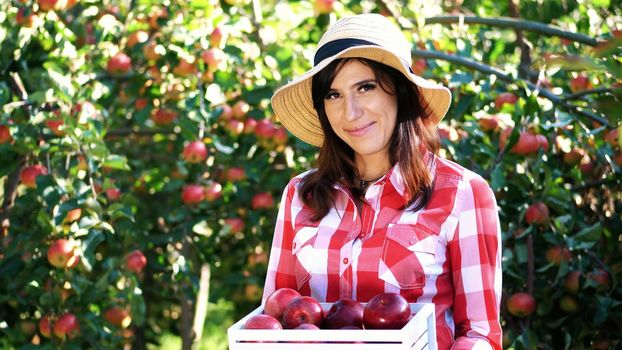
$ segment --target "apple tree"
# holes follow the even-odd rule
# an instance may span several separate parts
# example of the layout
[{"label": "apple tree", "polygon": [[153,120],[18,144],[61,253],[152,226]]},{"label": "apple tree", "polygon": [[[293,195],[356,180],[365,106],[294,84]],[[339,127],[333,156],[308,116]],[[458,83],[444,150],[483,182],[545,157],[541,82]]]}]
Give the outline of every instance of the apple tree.
[{"label": "apple tree", "polygon": [[316,150],[288,134],[270,108],[269,99],[276,88],[309,68],[308,60],[321,34],[337,16],[366,11],[379,12],[394,19],[413,43],[413,71],[442,82],[453,91],[453,107],[438,130],[444,144],[441,154],[479,173],[489,181],[497,197],[503,232],[504,294],[502,316],[508,348],[613,348],[622,317],[620,288],[621,176],[622,158],[619,117],[621,92],[619,1],[543,3],[538,1],[445,1],[440,4],[411,0],[402,3],[327,0],[288,2],[247,0],[205,1],[12,0],[0,3],[0,202],[1,244],[0,257],[0,345],[9,348],[144,348],[157,345],[163,332],[178,334],[187,350],[202,336],[208,300],[230,299],[235,305],[235,319],[258,306],[280,193],[289,179],[313,165]]}]

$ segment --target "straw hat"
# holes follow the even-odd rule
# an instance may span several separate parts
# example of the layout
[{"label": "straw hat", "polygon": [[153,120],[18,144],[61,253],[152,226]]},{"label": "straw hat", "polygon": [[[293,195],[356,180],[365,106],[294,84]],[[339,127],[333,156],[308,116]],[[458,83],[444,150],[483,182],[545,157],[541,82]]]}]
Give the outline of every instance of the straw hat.
[{"label": "straw hat", "polygon": [[321,38],[314,59],[314,67],[301,76],[276,91],[272,98],[272,105],[276,115],[284,126],[295,136],[312,145],[322,146],[324,137],[318,116],[313,106],[311,88],[313,75],[320,71],[337,58],[356,57],[365,58],[379,62],[398,70],[418,87],[422,97],[428,105],[429,111],[432,115],[431,122],[434,126],[444,117],[450,105],[451,99],[451,93],[447,88],[419,77],[412,72],[411,45],[406,39],[397,26],[380,14],[363,14],[342,18],[333,24]]}]

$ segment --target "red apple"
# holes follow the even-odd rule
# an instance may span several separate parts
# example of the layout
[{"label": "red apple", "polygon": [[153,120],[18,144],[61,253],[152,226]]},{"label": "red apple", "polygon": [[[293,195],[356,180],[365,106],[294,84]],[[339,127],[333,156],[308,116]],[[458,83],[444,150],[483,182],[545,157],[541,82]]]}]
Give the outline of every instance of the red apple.
[{"label": "red apple", "polygon": [[583,157],[579,165],[579,169],[584,176],[589,176],[594,175],[595,171],[595,167],[594,163],[588,154],[587,156]]},{"label": "red apple", "polygon": [[134,107],[137,111],[141,110],[145,108],[149,105],[149,100],[145,98],[138,98],[135,100]]},{"label": "red apple", "polygon": [[39,327],[39,331],[43,337],[51,338],[52,330],[52,324],[49,315],[44,315],[40,320],[38,325]]},{"label": "red apple", "polygon": [[411,316],[411,312],[410,307],[406,299],[402,296],[396,293],[381,293],[371,298],[364,309],[363,322],[366,329],[401,329],[409,320]]},{"label": "red apple", "polygon": [[103,315],[104,319],[111,324],[115,326],[123,328],[127,328],[130,324],[132,320],[129,310],[123,308],[117,307],[111,307],[106,310]]},{"label": "red apple", "polygon": [[130,271],[137,273],[137,274],[141,272],[146,265],[147,264],[147,260],[143,253],[139,250],[135,250],[131,252],[126,256],[126,268]]},{"label": "red apple", "polygon": [[251,317],[246,321],[243,328],[246,329],[269,329],[276,330],[283,329],[282,325],[278,320],[271,316],[263,314],[259,314]]},{"label": "red apple", "polygon": [[76,221],[80,219],[82,215],[82,211],[81,208],[74,208],[76,209],[69,210],[66,215],[64,219],[63,218],[63,223],[71,223]]},{"label": "red apple", "polygon": [[132,67],[132,63],[131,58],[124,53],[121,52],[110,58],[107,64],[107,71],[111,74],[124,74],[130,71]]},{"label": "red apple", "polygon": [[31,336],[35,334],[37,329],[37,325],[34,321],[30,320],[22,320],[19,325],[20,327],[20,331],[26,335]]},{"label": "red apple", "polygon": [[586,156],[586,152],[582,148],[576,147],[570,150],[570,151],[563,154],[563,162],[569,165],[576,165],[580,163],[582,159]]},{"label": "red apple", "polygon": [[614,147],[618,146],[619,138],[619,128],[615,128],[610,130],[605,134],[604,138],[606,142],[607,142]]},{"label": "red apple", "polygon": [[54,333],[57,338],[65,339],[66,337],[73,338],[78,334],[79,330],[79,322],[76,316],[70,313],[67,313],[60,316],[54,325]]},{"label": "red apple", "polygon": [[132,33],[127,37],[126,46],[130,48],[131,48],[138,44],[147,42],[149,38],[149,33],[145,31],[141,30],[139,30]]},{"label": "red apple", "polygon": [[203,161],[207,158],[208,151],[206,145],[201,141],[194,141],[187,144],[184,149],[182,154],[183,158],[186,162],[193,163],[199,163]]},{"label": "red apple", "polygon": [[358,328],[361,328],[363,324],[363,318],[364,308],[362,304],[356,301],[350,300],[339,300],[333,304],[325,316],[323,324],[323,328],[334,329],[341,329],[347,326],[354,326]]},{"label": "red apple", "polygon": [[605,290],[609,287],[610,281],[609,275],[607,271],[603,269],[598,269],[593,272],[592,272],[587,275],[587,279],[593,281],[596,285],[597,289],[601,290]]},{"label": "red apple", "polygon": [[53,242],[48,249],[47,254],[47,259],[51,265],[57,268],[64,268],[73,267],[76,259],[75,244],[69,240],[61,238]]},{"label": "red apple", "polygon": [[46,125],[52,132],[54,134],[57,136],[61,136],[65,135],[65,132],[61,129],[65,122],[61,119],[53,119],[51,120],[47,120],[45,123]]},{"label": "red apple", "polygon": [[230,231],[231,233],[235,233],[242,232],[244,229],[245,225],[244,221],[240,218],[228,218],[224,220],[226,225],[230,225]]},{"label": "red apple", "polygon": [[508,310],[512,315],[519,317],[526,317],[532,314],[535,309],[536,305],[535,300],[531,294],[523,292],[513,293],[508,299],[506,303]]},{"label": "red apple", "polygon": [[0,125],[0,144],[3,144],[12,142],[12,137],[10,133],[9,127],[5,125]]},{"label": "red apple", "polygon": [[501,109],[504,104],[515,104],[518,100],[517,96],[514,94],[509,92],[505,92],[498,95],[495,99],[495,107],[499,110]]},{"label": "red apple", "polygon": [[255,126],[254,130],[257,137],[269,139],[270,138],[272,138],[276,130],[276,128],[270,119],[264,118],[266,119],[259,120]]},{"label": "red apple", "polygon": [[271,293],[266,300],[264,306],[264,314],[269,315],[280,321],[282,319],[284,310],[289,303],[294,299],[301,296],[299,292],[290,288],[280,288]]},{"label": "red apple", "polygon": [[246,174],[244,169],[239,167],[232,167],[228,169],[227,169],[225,174],[225,178],[229,181],[233,182],[240,181],[246,179]]},{"label": "red apple", "polygon": [[219,114],[219,119],[225,120],[229,120],[233,118],[234,116],[233,112],[233,108],[229,105],[225,103],[226,104],[221,105],[222,111],[220,115]]},{"label": "red apple", "polygon": [[579,311],[580,307],[577,301],[574,297],[566,295],[565,295],[560,298],[559,305],[561,310],[568,313],[574,313],[578,311]]},{"label": "red apple", "polygon": [[568,249],[564,247],[558,246],[553,246],[546,250],[545,257],[548,262],[558,266],[563,262],[568,262],[572,259],[572,255]]},{"label": "red apple", "polygon": [[201,57],[204,62],[207,66],[209,71],[216,71],[221,62],[223,62],[225,58],[225,53],[219,48],[214,47],[209,49],[202,52]]},{"label": "red apple", "polygon": [[244,122],[244,126],[243,133],[246,134],[251,134],[255,132],[255,129],[258,123],[256,119],[251,118],[247,118]]},{"label": "red apple", "polygon": [[315,0],[314,5],[314,7],[319,14],[327,14],[332,12],[333,10],[335,0]]},{"label": "red apple", "polygon": [[17,24],[23,27],[31,28],[33,26],[34,22],[35,15],[34,15],[32,10],[28,10],[25,8],[19,8],[15,19]]},{"label": "red apple", "polygon": [[174,121],[177,117],[179,115],[175,111],[162,108],[158,108],[151,116],[151,118],[155,124],[160,126],[169,124]]},{"label": "red apple", "polygon": [[89,101],[85,101],[83,102],[79,102],[74,105],[71,111],[72,115],[75,115],[79,123],[85,123],[89,120],[97,117],[98,113],[97,109],[93,103]]},{"label": "red apple", "polygon": [[251,205],[253,209],[268,209],[273,207],[274,205],[274,200],[272,195],[268,192],[260,192],[262,193],[258,193],[253,196]]},{"label": "red apple", "polygon": [[530,205],[527,209],[525,215],[525,219],[527,224],[532,224],[541,225],[546,223],[549,219],[549,210],[547,206],[542,202],[537,202]]},{"label": "red apple", "polygon": [[107,198],[109,202],[114,202],[119,200],[121,196],[121,191],[117,188],[108,188],[105,192]]},{"label": "red apple", "polygon": [[232,108],[233,114],[233,116],[237,119],[244,119],[249,111],[250,111],[250,105],[246,102],[244,100],[240,100],[234,104]]},{"label": "red apple", "polygon": [[222,43],[223,36],[223,32],[221,28],[219,27],[215,27],[210,36],[210,43],[211,47],[216,48],[220,48],[220,47]]},{"label": "red apple", "polygon": [[40,164],[34,164],[36,165],[29,166],[23,169],[20,174],[20,181],[27,187],[32,188],[36,188],[36,178],[41,175],[45,175],[48,174],[47,168]]},{"label": "red apple", "polygon": [[225,122],[224,129],[227,130],[233,137],[238,136],[243,133],[244,129],[244,122],[234,119],[232,119]]},{"label": "red apple", "polygon": [[571,271],[566,277],[564,283],[564,287],[567,292],[572,294],[576,294],[579,290],[580,286],[579,279],[580,281],[581,272],[579,271]]},{"label": "red apple", "polygon": [[222,186],[220,183],[216,182],[211,182],[204,190],[204,196],[206,201],[211,202],[216,200],[220,198],[222,194]]},{"label": "red apple", "polygon": [[195,204],[202,202],[205,198],[205,190],[203,186],[195,184],[190,184],[183,187],[182,193],[182,201],[186,204],[190,205]]},{"label": "red apple", "polygon": [[304,330],[318,330],[321,329],[317,326],[313,324],[307,323],[303,323],[295,328],[295,329]]},{"label": "red apple", "polygon": [[197,73],[198,69],[194,57],[186,59],[181,58],[178,63],[173,69],[173,74],[183,77],[188,77]]},{"label": "red apple", "polygon": [[286,129],[283,127],[278,127],[280,128],[276,128],[273,138],[274,142],[278,145],[283,145],[287,143],[288,137]]},{"label": "red apple", "polygon": [[442,141],[443,140],[448,140],[452,142],[457,142],[460,140],[460,136],[456,128],[452,126],[445,124],[440,124],[437,128],[437,130],[438,134]]},{"label": "red apple", "polygon": [[58,1],[59,0],[37,0],[37,3],[41,11],[47,11],[54,10],[57,5]]},{"label": "red apple", "polygon": [[[158,47],[158,43],[156,41],[152,40],[151,39],[143,48],[143,54],[147,60],[154,61],[158,60],[161,56],[164,50],[162,46]],[[158,72],[159,74],[159,69]]]},{"label": "red apple", "polygon": [[497,116],[495,115],[489,115],[491,116],[486,116],[478,118],[478,123],[480,127],[483,131],[494,131],[498,129],[499,127],[499,120]]},{"label": "red apple", "polygon": [[549,143],[547,138],[546,137],[546,136],[538,134],[539,135],[535,135],[539,148],[541,148],[545,151],[547,151],[549,146]]},{"label": "red apple", "polygon": [[290,301],[283,311],[283,320],[282,320],[284,328],[289,329],[295,328],[304,323],[310,323],[320,327],[322,322],[324,313],[320,304],[313,298],[309,296],[301,296]]},{"label": "red apple", "polygon": [[580,74],[573,78],[572,78],[569,84],[570,88],[571,91],[576,93],[577,92],[590,89],[592,86],[591,82],[590,82],[588,77],[582,74]]},{"label": "red apple", "polygon": [[[537,152],[539,148],[543,148],[546,150],[548,147],[548,140],[542,135],[537,135],[532,133],[528,131],[521,131],[518,140],[514,146],[510,150],[511,153],[526,155]],[[507,128],[502,131],[500,138],[500,146],[505,147],[508,139],[512,132],[512,128]]]},{"label": "red apple", "polygon": [[422,76],[425,71],[427,67],[427,63],[426,59],[422,58],[418,58],[413,60],[411,67],[412,71],[417,75]]}]

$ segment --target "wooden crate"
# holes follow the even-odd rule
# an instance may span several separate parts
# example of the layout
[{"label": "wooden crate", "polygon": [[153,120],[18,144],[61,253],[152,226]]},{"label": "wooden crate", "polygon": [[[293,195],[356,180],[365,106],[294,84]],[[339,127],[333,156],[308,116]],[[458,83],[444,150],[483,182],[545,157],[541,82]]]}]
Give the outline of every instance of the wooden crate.
[{"label": "wooden crate", "polygon": [[[394,330],[298,330],[291,329],[275,330],[242,329],[246,320],[254,315],[262,313],[262,306],[256,309],[237,322],[228,329],[229,350],[277,350],[310,349],[369,350],[373,349],[382,350],[437,350],[434,304],[425,303],[415,303],[410,305],[413,317],[402,329]],[[320,303],[325,312],[331,307],[332,303]]]}]

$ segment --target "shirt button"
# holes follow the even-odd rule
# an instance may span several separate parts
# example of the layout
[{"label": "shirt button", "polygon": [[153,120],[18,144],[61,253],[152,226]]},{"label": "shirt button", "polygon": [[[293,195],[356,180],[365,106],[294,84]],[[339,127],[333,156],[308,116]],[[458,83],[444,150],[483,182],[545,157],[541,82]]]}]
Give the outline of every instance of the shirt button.
[{"label": "shirt button", "polygon": [[410,239],[409,243],[410,245],[414,245],[416,243],[415,239]]},{"label": "shirt button", "polygon": [[364,238],[365,236],[364,232],[363,234],[362,232],[360,235],[359,233],[359,238]]},{"label": "shirt button", "polygon": [[343,264],[348,264],[349,261],[348,258],[344,258],[343,260]]}]

